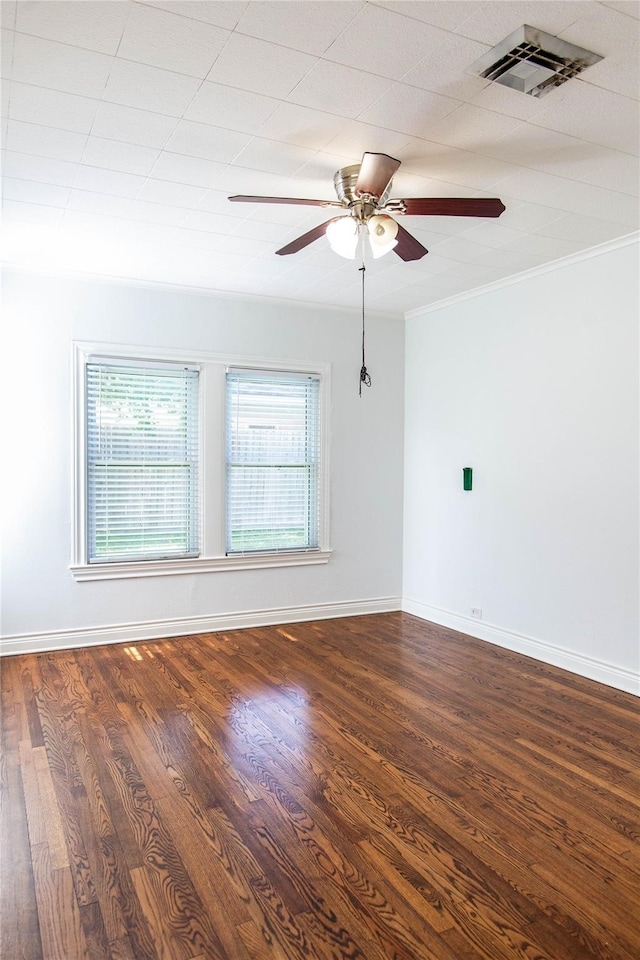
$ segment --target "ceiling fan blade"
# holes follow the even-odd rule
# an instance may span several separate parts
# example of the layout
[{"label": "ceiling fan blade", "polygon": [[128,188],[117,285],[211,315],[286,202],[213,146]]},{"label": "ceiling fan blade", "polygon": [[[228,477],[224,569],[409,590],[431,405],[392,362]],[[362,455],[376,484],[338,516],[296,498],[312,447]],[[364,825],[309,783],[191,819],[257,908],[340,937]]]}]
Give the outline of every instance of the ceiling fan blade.
[{"label": "ceiling fan blade", "polygon": [[344,205],[337,201],[330,201],[299,198],[292,198],[270,197],[254,196],[236,195],[227,198],[233,202],[267,203],[280,204],[292,204],[316,206],[334,206],[341,207]]},{"label": "ceiling fan blade", "polygon": [[394,251],[399,257],[405,261],[411,261],[420,259],[428,253],[427,249],[413,236],[400,225],[398,225],[398,231],[396,236],[397,242]]},{"label": "ceiling fan blade", "polygon": [[329,224],[335,221],[343,218],[339,217],[335,217],[311,229],[311,230],[297,238],[282,248],[275,252],[279,255],[287,255],[295,253],[307,246],[324,235]]},{"label": "ceiling fan blade", "polygon": [[[481,217],[498,217],[506,209],[501,200],[493,198],[411,198],[389,201],[394,212],[403,213],[407,215],[454,216]],[[400,209],[396,209],[396,204],[400,205]]]},{"label": "ceiling fan blade", "polygon": [[379,199],[384,193],[391,179],[400,165],[399,161],[385,154],[364,152],[354,190],[357,197],[366,194]]}]

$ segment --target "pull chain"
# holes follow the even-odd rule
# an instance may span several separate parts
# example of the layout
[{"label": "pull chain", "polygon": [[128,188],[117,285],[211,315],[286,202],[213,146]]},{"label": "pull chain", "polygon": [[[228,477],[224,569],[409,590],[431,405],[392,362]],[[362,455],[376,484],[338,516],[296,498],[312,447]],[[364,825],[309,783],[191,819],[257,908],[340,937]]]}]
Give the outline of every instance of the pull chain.
[{"label": "pull chain", "polygon": [[366,368],[365,355],[365,275],[366,269],[363,259],[363,264],[359,269],[362,274],[362,366],[360,371],[359,396],[361,396],[363,383],[370,388],[372,380]]}]

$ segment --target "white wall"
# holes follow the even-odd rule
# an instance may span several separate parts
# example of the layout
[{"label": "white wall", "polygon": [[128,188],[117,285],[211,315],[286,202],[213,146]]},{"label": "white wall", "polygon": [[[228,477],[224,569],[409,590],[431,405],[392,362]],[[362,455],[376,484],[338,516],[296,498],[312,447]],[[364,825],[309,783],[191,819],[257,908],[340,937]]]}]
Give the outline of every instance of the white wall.
[{"label": "white wall", "polygon": [[[6,525],[3,542],[2,625],[5,652],[181,632],[210,626],[244,624],[399,607],[401,594],[403,414],[403,318],[368,317],[368,362],[374,385],[359,398],[360,320],[356,313],[256,301],[244,302],[193,293],[8,273],[3,284],[5,423],[8,434],[3,442]],[[72,495],[71,341],[75,340],[139,344],[215,353],[327,362],[332,364],[331,467],[331,559],[327,565],[77,583],[70,574]]]},{"label": "white wall", "polygon": [[[633,692],[640,692],[638,459],[639,453],[638,296],[638,245],[606,247],[593,256],[407,320],[406,331],[404,609]],[[462,490],[462,467],[473,467],[473,491]],[[482,622],[471,618],[471,607],[482,608]]]}]

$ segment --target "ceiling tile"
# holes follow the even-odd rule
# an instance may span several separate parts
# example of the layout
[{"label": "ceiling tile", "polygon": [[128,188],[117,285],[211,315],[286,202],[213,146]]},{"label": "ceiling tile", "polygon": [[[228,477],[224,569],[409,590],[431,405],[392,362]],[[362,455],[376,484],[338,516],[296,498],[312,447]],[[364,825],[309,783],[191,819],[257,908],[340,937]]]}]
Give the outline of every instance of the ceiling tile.
[{"label": "ceiling tile", "polygon": [[385,153],[395,157],[411,140],[411,136],[405,133],[401,133],[360,121],[352,120],[326,144],[325,149],[331,152],[354,157],[354,163],[359,160],[365,151]]},{"label": "ceiling tile", "polygon": [[163,149],[178,123],[177,118],[108,102],[103,102],[99,104],[91,131],[94,136],[108,138],[142,146]]},{"label": "ceiling tile", "polygon": [[228,166],[211,186],[215,186],[216,190],[225,191],[230,195],[273,196],[291,196],[291,183],[290,178],[272,173],[233,166]]},{"label": "ceiling tile", "polygon": [[180,207],[159,203],[135,200],[130,205],[127,214],[128,218],[148,223],[154,223],[171,226],[180,226],[188,214],[187,210]]},{"label": "ceiling tile", "polygon": [[24,154],[7,150],[5,160],[5,175],[62,186],[73,186],[78,167],[77,163]]},{"label": "ceiling tile", "polygon": [[244,218],[241,216],[233,216],[233,211],[230,204],[229,214],[225,215],[217,213],[212,213],[201,210],[194,210],[189,212],[182,224],[185,229],[206,231],[211,233],[224,234],[230,233],[241,224]]},{"label": "ceiling tile", "polygon": [[177,246],[189,248],[195,248],[210,251],[218,249],[220,245],[220,234],[194,229],[188,229],[180,227],[175,230],[174,237],[174,241]]},{"label": "ceiling tile", "polygon": [[640,19],[640,3],[636,0],[603,0],[604,5],[615,9],[629,16]]},{"label": "ceiling tile", "polygon": [[9,119],[8,123],[6,147],[10,150],[55,159],[71,161],[80,161],[87,138],[84,134],[76,133],[51,127]]},{"label": "ceiling tile", "polygon": [[233,88],[216,83],[204,81],[185,113],[185,119],[213,124],[216,126],[247,133],[256,133],[267,119],[271,116],[278,106],[279,100],[259,94]]},{"label": "ceiling tile", "polygon": [[[566,29],[558,34],[562,39],[596,53],[605,59],[587,68],[581,76],[589,84],[612,64],[632,56],[638,58],[640,43],[640,34],[626,15],[599,3],[597,6],[591,5]],[[639,97],[637,88],[634,96]]]},{"label": "ceiling tile", "polygon": [[285,98],[316,63],[315,57],[274,44],[253,38],[232,34],[228,42],[207,76],[209,81],[227,84],[232,87],[251,91],[274,97]]},{"label": "ceiling tile", "polygon": [[296,227],[300,234],[305,233],[328,215],[321,209],[296,205],[262,204],[248,205],[247,215],[248,219],[273,223],[284,226]]},{"label": "ceiling tile", "polygon": [[487,80],[466,73],[468,67],[488,50],[488,46],[458,35],[432,27],[427,27],[423,52],[428,50],[428,54],[402,76],[402,81],[425,90],[434,91],[458,99],[470,100],[487,85]]},{"label": "ceiling tile", "polygon": [[339,156],[323,151],[317,153],[287,181],[287,191],[284,195],[323,200],[338,200],[334,187],[334,178],[336,171],[360,159],[357,155],[353,156]]},{"label": "ceiling tile", "polygon": [[562,150],[554,154],[552,162],[553,171],[556,175],[608,189],[636,196],[640,193],[640,164],[637,157],[599,146],[581,143],[580,150]]},{"label": "ceiling tile", "polygon": [[430,92],[417,93],[416,88],[403,83],[396,83],[391,86],[371,105],[360,112],[358,119],[417,137],[432,139],[431,132],[435,125],[461,106],[459,101]]},{"label": "ceiling tile", "polygon": [[3,30],[13,30],[15,27],[15,20],[16,16],[17,0],[3,0],[0,4],[0,22]]},{"label": "ceiling tile", "polygon": [[[291,102],[344,117],[357,117],[388,90],[391,84],[389,80],[342,65],[330,63],[324,60],[317,63],[287,98]],[[375,118],[361,117],[368,122],[378,122]]]},{"label": "ceiling tile", "polygon": [[[534,117],[543,109],[545,100],[530,96],[495,82],[487,82],[482,90],[475,94],[469,102],[473,105],[494,112],[525,121]],[[555,96],[555,91],[547,96]]]},{"label": "ceiling tile", "polygon": [[107,54],[113,55],[117,52],[122,33],[130,13],[130,4],[122,2],[110,2],[110,0],[91,0],[91,2],[79,3],[68,0],[53,3],[48,0],[36,0],[36,2],[19,2],[16,17],[16,29],[23,33]]},{"label": "ceiling tile", "polygon": [[94,136],[88,136],[81,160],[83,164],[126,173],[139,174],[144,176],[149,174],[160,154],[160,150]]},{"label": "ceiling tile", "polygon": [[251,140],[250,135],[188,120],[183,120],[178,123],[173,134],[167,144],[167,150],[172,153],[225,163],[231,162]]},{"label": "ceiling tile", "polygon": [[5,223],[24,222],[36,225],[51,226],[59,226],[64,215],[64,209],[56,207],[32,203],[2,199],[2,218]]},{"label": "ceiling tile", "polygon": [[506,227],[525,232],[534,232],[537,228],[562,216],[562,212],[550,207],[544,206],[534,203],[512,201],[500,218],[499,223],[501,227]]},{"label": "ceiling tile", "polygon": [[509,249],[512,253],[525,255],[530,253],[542,255],[551,260],[571,255],[583,248],[586,244],[531,234],[529,234],[510,245]]},{"label": "ceiling tile", "polygon": [[130,174],[81,165],[78,169],[74,184],[76,188],[104,194],[110,194],[126,198],[132,198],[136,196],[144,182],[144,177]]},{"label": "ceiling tile", "polygon": [[86,213],[99,214],[118,217],[126,217],[132,201],[127,198],[93,192],[88,190],[72,189],[68,203],[68,209]]},{"label": "ceiling tile", "polygon": [[594,143],[609,144],[613,142],[622,151],[638,154],[640,115],[637,102],[583,82],[578,79],[565,84],[546,99],[543,107],[530,122],[535,125],[549,128]]},{"label": "ceiling tile", "polygon": [[109,74],[114,62],[112,57],[65,44],[16,33],[13,54],[12,79],[22,82],[99,99],[103,94]]},{"label": "ceiling tile", "polygon": [[499,248],[486,248],[484,253],[474,260],[474,265],[491,267],[505,270],[505,275],[513,275],[544,263],[546,259],[544,255],[534,254],[516,253],[506,247]]},{"label": "ceiling tile", "polygon": [[585,78],[590,84],[604,88],[622,96],[637,100],[640,89],[640,59],[637,53],[631,56],[613,63],[602,61],[602,69],[598,71],[597,75],[591,75]]},{"label": "ceiling tile", "polygon": [[63,130],[89,134],[99,106],[99,101],[85,97],[59,92],[42,87],[13,81],[10,85],[10,109],[9,116],[14,119],[57,127]]},{"label": "ceiling tile", "polygon": [[283,43],[286,36],[286,46],[299,51],[320,55],[335,41],[364,6],[362,2],[334,2],[327,0],[321,2],[305,1],[304,16],[300,16],[299,0],[295,2],[284,1],[276,3],[249,3],[235,28],[237,33],[277,43]]},{"label": "ceiling tile", "polygon": [[494,248],[499,248],[505,246],[509,246],[518,240],[526,236],[525,232],[502,225],[502,218],[497,222],[493,220],[482,220],[464,232],[463,239],[471,241],[475,243]]},{"label": "ceiling tile", "polygon": [[469,104],[463,104],[445,117],[432,125],[424,136],[429,140],[481,153],[484,145],[515,130],[521,124],[518,120],[485,110]]},{"label": "ceiling tile", "polygon": [[348,129],[350,125],[346,119],[335,115],[295,104],[285,102],[280,104],[274,112],[264,123],[259,130],[260,136],[267,138],[319,150],[323,149],[330,140],[340,132]]},{"label": "ceiling tile", "polygon": [[488,143],[478,145],[479,152],[498,158],[508,163],[554,172],[553,163],[554,156],[564,150],[576,152],[589,151],[590,146],[583,141],[558,132],[542,128],[529,123],[520,123],[504,136],[500,136]]},{"label": "ceiling tile", "polygon": [[135,4],[128,20],[118,51],[120,57],[203,79],[212,67],[230,35],[225,29],[141,4]]},{"label": "ceiling tile", "polygon": [[551,238],[583,243],[594,244],[603,243],[623,235],[628,232],[626,227],[621,224],[607,223],[602,220],[574,214],[566,214],[539,228],[536,234]]},{"label": "ceiling tile", "polygon": [[576,21],[584,12],[594,8],[594,5],[582,0],[528,0],[524,2],[497,0],[475,4],[475,12],[456,28],[456,32],[492,46],[498,43],[524,24],[528,24],[540,30],[556,36]]},{"label": "ceiling tile", "polygon": [[153,178],[159,180],[167,180],[198,187],[210,187],[215,183],[226,168],[226,164],[200,158],[176,154],[167,151],[163,151],[153,169],[152,174]]},{"label": "ceiling tile", "polygon": [[[459,261],[466,263],[473,261],[485,251],[485,245],[466,239],[466,233],[464,237],[450,237],[431,244],[431,249],[439,255],[455,261]],[[470,218],[464,218],[469,225],[472,221]]]},{"label": "ceiling tile", "polygon": [[207,196],[207,188],[174,182],[166,180],[147,178],[136,196],[139,200],[191,209]]},{"label": "ceiling tile", "polygon": [[[412,19],[408,18],[390,9],[367,4],[354,18],[347,28],[324,53],[325,59],[391,79],[398,79],[423,59],[434,30],[441,36],[443,32]],[[366,43],[361,42],[366,36]]]},{"label": "ceiling tile", "polygon": [[551,198],[551,203],[561,210],[601,219],[605,221],[623,224],[636,231],[640,226],[638,198],[620,193],[612,189],[605,189],[595,186],[558,178],[560,184]]},{"label": "ceiling tile", "polygon": [[181,117],[198,89],[200,83],[197,79],[181,75],[154,67],[116,59],[113,64],[104,93],[105,100],[174,117]]},{"label": "ceiling tile", "polygon": [[[218,239],[214,249],[223,250],[225,254],[239,254],[247,256],[259,256],[265,254],[272,255],[275,251],[275,244],[259,239],[251,239],[235,236],[227,232],[228,228],[222,225],[219,232],[212,228],[197,225],[200,223],[204,224],[204,220],[199,221],[196,213],[192,213],[185,221],[184,228],[200,229],[205,230]],[[202,218],[216,215],[202,214]]]},{"label": "ceiling tile", "polygon": [[247,216],[246,210],[254,208],[249,205],[243,205],[239,207],[234,207],[230,205],[228,194],[226,191],[211,188],[202,192],[202,195],[197,202],[193,206],[200,210],[206,211],[212,213],[218,213],[227,216]]},{"label": "ceiling tile", "polygon": [[64,208],[69,198],[70,188],[32,181],[5,177],[3,181],[3,197],[8,200],[20,201],[24,202]]},{"label": "ceiling tile", "polygon": [[398,155],[403,163],[403,169],[436,180],[484,190],[515,172],[513,165],[501,159],[483,156],[447,146],[417,140],[412,142]]},{"label": "ceiling tile", "polygon": [[287,234],[287,229],[286,225],[263,221],[259,221],[247,219],[239,223],[231,232],[235,236],[251,239],[262,240],[271,243],[277,243],[284,242],[283,237]]},{"label": "ceiling tile", "polygon": [[279,174],[286,176],[294,175],[301,167],[315,156],[316,152],[303,147],[289,145],[285,147],[281,142],[254,137],[251,141],[236,157],[236,163],[241,167]]},{"label": "ceiling tile", "polygon": [[3,79],[10,79],[13,74],[13,52],[15,33],[3,27],[0,38],[1,43],[0,54],[0,74]]},{"label": "ceiling tile", "polygon": [[171,12],[203,22],[210,23],[233,31],[248,4],[248,0],[241,2],[234,0],[209,0],[205,3],[200,0],[174,0],[167,2],[160,0],[136,0],[136,1],[152,7]]},{"label": "ceiling tile", "polygon": [[416,2],[416,0],[387,0],[383,2],[376,1],[375,5],[385,7],[407,16],[446,30],[454,30],[478,10],[478,0],[457,0],[453,2],[449,0],[429,0],[429,2]]}]

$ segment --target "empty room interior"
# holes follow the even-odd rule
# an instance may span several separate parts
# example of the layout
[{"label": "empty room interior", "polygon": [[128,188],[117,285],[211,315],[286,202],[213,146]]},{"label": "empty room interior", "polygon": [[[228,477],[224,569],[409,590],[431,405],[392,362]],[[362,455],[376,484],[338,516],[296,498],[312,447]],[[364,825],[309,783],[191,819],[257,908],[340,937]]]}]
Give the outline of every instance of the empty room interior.
[{"label": "empty room interior", "polygon": [[295,0],[1,0],[3,507],[0,660],[2,695],[0,957],[15,960],[635,960],[640,956],[640,388],[639,129],[640,4],[634,0]]}]

